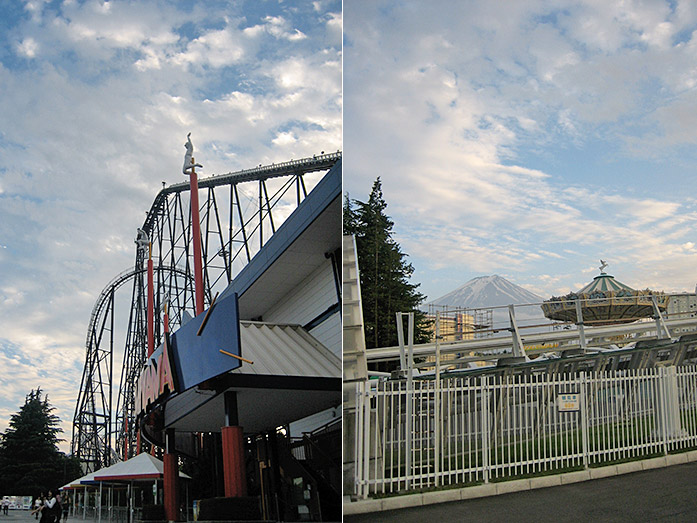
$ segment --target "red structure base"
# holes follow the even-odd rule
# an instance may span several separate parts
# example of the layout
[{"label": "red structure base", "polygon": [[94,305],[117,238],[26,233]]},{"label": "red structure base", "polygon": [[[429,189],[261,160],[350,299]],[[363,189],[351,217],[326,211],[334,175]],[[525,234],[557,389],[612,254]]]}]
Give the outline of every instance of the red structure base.
[{"label": "red structure base", "polygon": [[245,497],[247,493],[245,472],[244,451],[244,440],[242,427],[236,426],[227,426],[222,428],[223,466],[225,497]]},{"label": "red structure base", "polygon": [[163,465],[164,463],[164,502],[166,519],[169,521],[179,521],[178,480],[178,462],[177,455],[168,453],[164,455]]}]

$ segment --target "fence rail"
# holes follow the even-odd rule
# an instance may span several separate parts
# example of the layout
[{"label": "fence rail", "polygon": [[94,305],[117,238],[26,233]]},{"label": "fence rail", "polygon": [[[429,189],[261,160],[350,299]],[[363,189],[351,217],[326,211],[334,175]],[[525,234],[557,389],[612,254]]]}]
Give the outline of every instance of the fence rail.
[{"label": "fence rail", "polygon": [[683,366],[570,375],[521,375],[483,376],[414,381],[409,390],[407,381],[375,381],[356,383],[356,408],[355,485],[358,497],[449,485],[465,485],[527,475],[585,468],[611,462],[654,456],[697,446],[697,366]]}]

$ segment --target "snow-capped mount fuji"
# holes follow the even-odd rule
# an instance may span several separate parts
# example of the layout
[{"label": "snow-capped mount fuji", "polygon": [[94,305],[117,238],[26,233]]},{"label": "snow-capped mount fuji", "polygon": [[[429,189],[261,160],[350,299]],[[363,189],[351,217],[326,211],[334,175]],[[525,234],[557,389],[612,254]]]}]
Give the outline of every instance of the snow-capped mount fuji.
[{"label": "snow-capped mount fuji", "polygon": [[535,303],[543,302],[543,298],[517,285],[498,275],[491,275],[474,278],[458,288],[445,295],[431,301],[425,305],[442,305],[455,308],[483,308],[501,306],[512,304]]}]

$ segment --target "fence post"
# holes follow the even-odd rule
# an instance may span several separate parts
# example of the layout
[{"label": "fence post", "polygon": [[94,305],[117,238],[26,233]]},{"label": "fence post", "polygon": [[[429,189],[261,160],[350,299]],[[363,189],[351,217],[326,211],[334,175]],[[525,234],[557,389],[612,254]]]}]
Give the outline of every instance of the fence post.
[{"label": "fence post", "polygon": [[669,406],[667,398],[668,383],[667,376],[667,367],[659,367],[659,375],[660,405],[660,409],[664,455],[668,455],[668,442],[667,419],[667,413]]},{"label": "fence post", "polygon": [[436,311],[436,318],[435,329],[436,357],[434,392],[434,446],[434,463],[435,483],[436,487],[440,485],[439,478],[440,473],[441,421],[441,413],[440,404],[441,400],[440,379],[440,311]]},{"label": "fence post", "polygon": [[363,480],[362,482],[364,452],[363,437],[363,395],[362,390],[365,385],[365,382],[357,382],[355,391],[356,397],[356,416],[355,455],[355,466],[354,473],[356,493],[358,498],[364,498],[363,489]]},{"label": "fence post", "polygon": [[406,411],[406,453],[405,466],[406,486],[407,490],[411,488],[413,439],[413,402],[414,398],[413,373],[413,366],[414,362],[413,358],[414,332],[414,312],[408,313],[408,344],[407,367]]},{"label": "fence post", "polygon": [[580,413],[581,419],[582,441],[583,463],[585,469],[588,469],[589,458],[588,439],[588,406],[586,390],[586,371],[580,371],[580,394],[581,398]]},{"label": "fence post", "polygon": [[578,298],[575,300],[575,304],[577,319],[576,323],[578,328],[580,345],[583,352],[585,354],[587,349],[587,345],[585,335],[584,324],[581,304]]},{"label": "fence post", "polygon": [[485,483],[489,483],[489,434],[488,391],[488,378],[485,374],[481,379],[481,409],[482,413],[481,424],[482,450],[482,458],[483,478]]},{"label": "fence post", "polygon": [[398,343],[400,351],[400,371],[406,371],[407,369],[406,357],[404,340],[403,323],[403,313],[397,311],[396,315],[397,331]]}]

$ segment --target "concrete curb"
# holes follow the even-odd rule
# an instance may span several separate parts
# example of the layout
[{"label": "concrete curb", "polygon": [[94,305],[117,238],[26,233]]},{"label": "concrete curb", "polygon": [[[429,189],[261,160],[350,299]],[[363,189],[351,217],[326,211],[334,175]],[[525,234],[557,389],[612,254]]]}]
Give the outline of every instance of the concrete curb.
[{"label": "concrete curb", "polygon": [[472,499],[541,488],[545,488],[603,478],[697,461],[697,451],[687,452],[602,467],[547,476],[485,484],[469,487],[406,495],[380,499],[372,499],[349,502],[345,501],[343,507],[343,515],[350,515],[368,513],[427,505],[445,502]]}]

